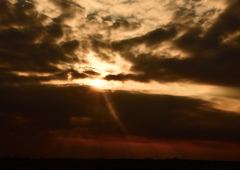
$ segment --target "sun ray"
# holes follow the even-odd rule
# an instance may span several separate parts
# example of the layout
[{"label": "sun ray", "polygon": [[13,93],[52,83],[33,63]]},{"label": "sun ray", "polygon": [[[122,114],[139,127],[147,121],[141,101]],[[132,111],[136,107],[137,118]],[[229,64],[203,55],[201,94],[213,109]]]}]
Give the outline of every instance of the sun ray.
[{"label": "sun ray", "polygon": [[107,88],[108,85],[107,85],[105,80],[101,79],[90,79],[88,83],[87,84],[95,89],[97,89],[101,93],[106,104],[108,110],[110,114],[110,115],[117,125],[122,131],[122,132],[126,132],[126,130],[123,124],[120,119],[116,110],[114,107],[110,98],[106,91],[103,89]]},{"label": "sun ray", "polygon": [[108,109],[110,114],[116,123],[122,131],[122,132],[126,132],[126,129],[123,124],[119,118],[119,117],[116,110],[113,105],[112,102],[107,93],[103,92],[102,94],[104,99],[106,103],[106,105]]}]

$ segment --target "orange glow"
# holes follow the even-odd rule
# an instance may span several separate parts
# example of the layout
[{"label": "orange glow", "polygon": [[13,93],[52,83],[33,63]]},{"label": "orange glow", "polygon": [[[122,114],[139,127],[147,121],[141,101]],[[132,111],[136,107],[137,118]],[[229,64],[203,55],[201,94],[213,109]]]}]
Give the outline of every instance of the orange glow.
[{"label": "orange glow", "polygon": [[93,79],[89,80],[89,81],[87,85],[89,85],[95,88],[99,89],[103,89],[106,85],[104,82],[104,80],[98,79]]},{"label": "orange glow", "polygon": [[[105,51],[103,52],[111,58],[112,59],[106,60],[102,59],[100,55],[92,51],[91,51],[86,54],[84,54],[84,57],[87,62],[85,63],[75,63],[73,67],[74,69],[80,71],[78,72],[83,72],[90,69],[100,74],[98,77],[100,78],[101,77],[102,78],[109,74],[119,74],[123,72],[127,74],[127,73],[131,73],[131,71],[129,71],[132,65],[130,62],[128,62],[124,59],[118,54],[111,51]],[[80,56],[81,56],[81,54],[77,54]]]}]

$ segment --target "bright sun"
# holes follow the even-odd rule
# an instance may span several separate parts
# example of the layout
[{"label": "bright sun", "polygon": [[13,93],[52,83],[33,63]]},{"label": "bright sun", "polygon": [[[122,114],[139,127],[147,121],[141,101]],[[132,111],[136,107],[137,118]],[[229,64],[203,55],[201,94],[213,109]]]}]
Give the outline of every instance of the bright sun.
[{"label": "bright sun", "polygon": [[89,84],[89,85],[99,89],[103,89],[105,85],[104,84],[104,80],[98,79],[94,79],[90,81]]}]

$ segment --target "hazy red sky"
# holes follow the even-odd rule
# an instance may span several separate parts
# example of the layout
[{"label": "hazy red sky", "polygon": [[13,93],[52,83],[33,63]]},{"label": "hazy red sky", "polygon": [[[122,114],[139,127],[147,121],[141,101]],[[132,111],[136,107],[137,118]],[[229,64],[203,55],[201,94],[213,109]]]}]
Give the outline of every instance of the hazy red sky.
[{"label": "hazy red sky", "polygon": [[240,71],[240,14],[239,10],[240,2],[235,0],[102,0],[0,0],[0,132],[1,136],[0,147],[0,156],[20,156],[116,158],[124,157],[129,158],[170,158],[175,157],[193,159],[216,159],[239,160],[240,156]]}]

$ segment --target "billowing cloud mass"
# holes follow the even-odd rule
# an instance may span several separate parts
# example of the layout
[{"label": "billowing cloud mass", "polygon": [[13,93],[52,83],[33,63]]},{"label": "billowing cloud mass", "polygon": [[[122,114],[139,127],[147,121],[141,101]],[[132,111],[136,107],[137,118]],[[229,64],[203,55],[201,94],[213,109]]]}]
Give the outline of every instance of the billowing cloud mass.
[{"label": "billowing cloud mass", "polygon": [[215,159],[238,160],[240,156],[239,144],[240,138],[240,76],[238,69],[240,65],[240,0],[175,0],[43,0],[0,0],[0,130],[1,134],[0,147],[0,156],[48,157],[115,158],[125,157],[130,158],[167,158],[176,157],[192,159]]}]

